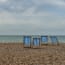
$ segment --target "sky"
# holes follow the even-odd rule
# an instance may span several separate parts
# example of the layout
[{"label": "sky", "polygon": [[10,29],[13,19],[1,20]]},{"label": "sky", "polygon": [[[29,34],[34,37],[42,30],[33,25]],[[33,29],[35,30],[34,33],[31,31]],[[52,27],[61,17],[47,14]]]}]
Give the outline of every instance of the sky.
[{"label": "sky", "polygon": [[0,35],[65,35],[65,0],[0,0]]}]

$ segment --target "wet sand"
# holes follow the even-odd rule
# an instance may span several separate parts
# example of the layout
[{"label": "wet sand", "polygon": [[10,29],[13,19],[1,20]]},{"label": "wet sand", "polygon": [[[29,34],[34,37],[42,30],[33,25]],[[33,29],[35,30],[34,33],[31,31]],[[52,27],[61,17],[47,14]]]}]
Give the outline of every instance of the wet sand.
[{"label": "wet sand", "polygon": [[7,44],[3,43],[5,44],[0,43],[0,65],[65,65],[65,44],[57,46],[58,45],[44,45],[40,48],[35,49],[37,48],[34,49],[32,48],[23,48],[23,45],[21,43],[17,44],[16,43],[14,44],[15,43],[10,44],[12,43]]}]

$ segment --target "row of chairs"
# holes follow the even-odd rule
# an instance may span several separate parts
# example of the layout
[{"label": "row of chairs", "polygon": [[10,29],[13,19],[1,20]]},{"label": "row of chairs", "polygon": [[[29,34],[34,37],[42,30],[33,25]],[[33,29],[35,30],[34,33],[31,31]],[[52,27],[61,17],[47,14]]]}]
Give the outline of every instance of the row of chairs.
[{"label": "row of chairs", "polygon": [[46,45],[51,43],[52,44],[59,44],[58,41],[57,37],[55,36],[41,36],[37,37],[29,36],[24,36],[23,43],[24,41],[24,47],[39,47],[43,44],[47,44]]}]

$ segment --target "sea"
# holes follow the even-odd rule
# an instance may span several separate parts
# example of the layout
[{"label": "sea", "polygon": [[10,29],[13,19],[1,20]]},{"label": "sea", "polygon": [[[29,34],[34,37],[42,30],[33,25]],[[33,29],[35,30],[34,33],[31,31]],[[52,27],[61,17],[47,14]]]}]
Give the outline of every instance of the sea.
[{"label": "sea", "polygon": [[[23,42],[24,37],[21,35],[0,35],[0,43],[4,43],[13,42]],[[61,43],[65,43],[65,36],[56,36],[60,44]]]},{"label": "sea", "polygon": [[0,43],[4,43],[13,42],[23,42],[23,36],[19,35],[0,35]]}]

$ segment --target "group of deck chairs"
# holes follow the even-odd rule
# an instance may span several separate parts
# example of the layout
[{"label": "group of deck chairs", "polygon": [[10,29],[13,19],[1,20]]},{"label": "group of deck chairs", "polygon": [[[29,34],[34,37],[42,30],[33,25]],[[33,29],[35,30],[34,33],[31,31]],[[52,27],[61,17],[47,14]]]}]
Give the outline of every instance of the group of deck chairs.
[{"label": "group of deck chairs", "polygon": [[23,41],[24,47],[31,47],[29,48],[34,47],[40,47],[42,45],[49,45],[47,44],[58,45],[59,44],[58,40],[56,36],[41,36],[37,37],[29,36],[24,36]]}]

